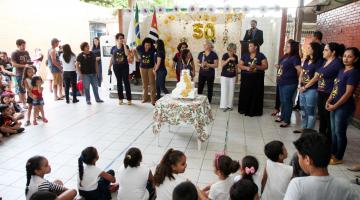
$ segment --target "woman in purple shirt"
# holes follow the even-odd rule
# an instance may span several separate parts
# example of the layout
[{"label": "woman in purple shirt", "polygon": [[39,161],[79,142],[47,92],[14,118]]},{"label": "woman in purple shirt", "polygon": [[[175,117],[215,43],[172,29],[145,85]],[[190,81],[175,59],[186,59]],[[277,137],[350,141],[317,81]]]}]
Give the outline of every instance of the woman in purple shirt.
[{"label": "woman in purple shirt", "polygon": [[323,53],[323,58],[326,60],[323,65],[315,74],[313,78],[305,87],[307,87],[317,82],[318,82],[318,99],[317,103],[320,123],[319,126],[319,132],[323,134],[327,137],[330,142],[331,140],[331,132],[330,117],[330,113],[325,108],[326,102],[330,95],[331,91],[333,87],[334,80],[336,77],[339,71],[343,66],[342,60],[338,58],[344,53],[345,46],[335,43],[330,43],[325,46]]},{"label": "woman in purple shirt", "polygon": [[301,71],[301,61],[299,55],[299,43],[293,40],[289,40],[286,44],[285,49],[285,55],[281,58],[277,75],[277,83],[279,87],[281,107],[281,117],[275,120],[278,122],[282,122],[280,127],[284,128],[289,126],[291,118],[293,103],[293,97],[298,85],[298,77]]},{"label": "woman in purple shirt", "polygon": [[321,67],[324,61],[322,57],[323,57],[322,52],[322,48],[320,44],[316,42],[312,42],[308,48],[308,54],[309,54],[303,64],[301,73],[299,78],[300,86],[298,89],[300,93],[299,95],[301,111],[301,131],[294,131],[294,133],[301,133],[305,129],[315,129],[316,117],[315,111],[316,113],[317,97],[317,86],[316,81],[309,85],[309,83],[314,76],[316,71]]},{"label": "woman in purple shirt", "polygon": [[333,88],[331,93],[326,103],[326,110],[330,112],[331,121],[332,139],[332,158],[330,164],[341,164],[344,162],[342,160],[344,155],[347,144],[346,132],[349,121],[355,109],[355,104],[353,95],[356,87],[358,86],[359,80],[359,72],[358,70],[360,66],[360,53],[358,49],[354,47],[350,47],[352,48],[347,48],[342,59],[345,66],[345,68],[341,69],[338,74],[336,79],[335,79]]}]

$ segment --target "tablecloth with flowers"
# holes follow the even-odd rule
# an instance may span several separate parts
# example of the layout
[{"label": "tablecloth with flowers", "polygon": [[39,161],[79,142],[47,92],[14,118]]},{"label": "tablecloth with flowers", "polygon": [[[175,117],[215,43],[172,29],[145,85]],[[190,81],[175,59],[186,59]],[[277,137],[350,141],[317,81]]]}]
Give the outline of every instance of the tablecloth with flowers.
[{"label": "tablecloth with flowers", "polygon": [[186,124],[194,126],[195,129],[198,135],[198,139],[202,141],[202,142],[209,138],[209,133],[207,133],[206,128],[214,119],[212,114],[211,107],[206,96],[198,95],[194,100],[186,99],[176,99],[172,98],[171,93],[163,97],[157,101],[154,110],[153,121],[154,119],[153,130],[153,134],[159,134],[161,127],[164,123],[168,123],[170,125],[175,125]]}]

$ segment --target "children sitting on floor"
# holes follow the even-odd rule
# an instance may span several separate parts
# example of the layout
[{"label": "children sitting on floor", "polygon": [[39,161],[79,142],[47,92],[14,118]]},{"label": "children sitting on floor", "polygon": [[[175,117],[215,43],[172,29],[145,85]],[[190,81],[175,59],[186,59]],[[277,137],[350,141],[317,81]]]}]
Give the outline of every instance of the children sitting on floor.
[{"label": "children sitting on floor", "polygon": [[268,200],[283,199],[287,188],[293,174],[293,169],[291,166],[284,164],[284,161],[287,157],[287,151],[284,145],[281,141],[273,141],[265,145],[264,152],[268,159],[265,167],[262,182],[262,190],[263,192],[261,196],[262,200]]},{"label": "children sitting on floor", "polygon": [[76,195],[75,189],[70,192],[66,192],[68,189],[62,185],[64,184],[60,180],[56,180],[53,182],[47,181],[49,180],[44,179],[45,174],[49,174],[51,171],[51,169],[47,159],[42,156],[35,156],[31,158],[26,162],[26,187],[25,191],[26,199],[29,200],[36,192],[41,191],[47,191],[59,195],[63,194],[65,192],[65,194],[73,194],[71,195],[63,195],[68,198],[62,198],[62,200],[73,200]]},{"label": "children sitting on floor", "polygon": [[154,182],[156,189],[157,196],[156,200],[169,200],[172,198],[172,194],[174,189],[177,185],[186,180],[178,175],[184,173],[187,166],[186,161],[186,157],[184,153],[180,151],[170,148],[165,154],[156,169],[154,176]]},{"label": "children sitting on floor", "polygon": [[248,179],[241,179],[241,180],[233,184],[230,190],[230,196],[231,200],[260,200],[258,193],[258,189],[259,190],[256,184],[252,181]]},{"label": "children sitting on floor", "polygon": [[39,191],[35,193],[31,196],[30,200],[69,200],[69,199],[73,200],[77,193],[75,189],[71,189],[71,190],[64,191],[62,194],[58,195],[57,195],[54,193],[47,191]]},{"label": "children sitting on floor", "polygon": [[13,117],[17,120],[20,120],[24,118],[24,114],[21,111],[20,105],[15,102],[14,93],[13,93],[10,91],[6,91],[1,94],[1,104],[3,104],[7,105],[11,108]]},{"label": "children sitting on floor", "polygon": [[224,153],[219,153],[215,155],[214,165],[215,171],[215,173],[219,179],[220,180],[213,184],[209,187],[206,187],[203,191],[207,193],[208,199],[213,200],[229,200],[230,198],[229,192],[231,187],[234,183],[234,177],[229,175],[236,172],[239,170],[240,166],[239,162],[237,161],[232,160],[229,156],[222,154]]},{"label": "children sitting on floor", "polygon": [[259,194],[260,194],[261,182],[259,174],[257,173],[259,168],[259,163],[257,159],[253,156],[248,155],[243,158],[241,163],[240,174],[242,175],[238,175],[234,177],[234,181],[236,182],[242,179],[248,179],[254,182],[257,186],[259,190]]},{"label": "children sitting on floor", "polygon": [[120,186],[117,184],[110,184],[116,182],[114,170],[110,170],[106,172],[99,168],[95,166],[99,158],[99,156],[96,148],[92,147],[86,147],[81,153],[81,155],[78,160],[78,166],[79,170],[78,183],[79,194],[87,200],[111,200],[111,193],[117,191]]},{"label": "children sitting on floor", "polygon": [[129,149],[126,153],[123,161],[125,169],[120,172],[119,177],[119,183],[118,200],[148,200],[150,196],[150,192],[154,196],[155,190],[153,187],[153,177],[152,173],[150,169],[139,165],[142,160],[142,156],[141,151],[137,148],[134,147]]},{"label": "children sitting on floor", "polygon": [[198,191],[196,187],[193,183],[189,181],[186,181],[181,183],[174,188],[172,196],[172,200],[204,200],[207,198],[203,198]]},{"label": "children sitting on floor", "polygon": [[0,133],[4,135],[5,136],[9,136],[12,134],[20,133],[24,131],[26,129],[22,128],[21,127],[21,122],[18,121],[13,115],[12,110],[9,106],[4,104],[0,104],[0,114],[1,112],[0,119]]},{"label": "children sitting on floor", "polygon": [[286,192],[284,200],[341,200],[351,200],[360,199],[359,196],[347,182],[336,178],[330,175],[327,168],[331,158],[331,146],[327,138],[320,134],[307,134],[304,135],[294,142],[297,152],[300,165],[304,172],[310,175],[306,177],[298,177],[291,180]]}]

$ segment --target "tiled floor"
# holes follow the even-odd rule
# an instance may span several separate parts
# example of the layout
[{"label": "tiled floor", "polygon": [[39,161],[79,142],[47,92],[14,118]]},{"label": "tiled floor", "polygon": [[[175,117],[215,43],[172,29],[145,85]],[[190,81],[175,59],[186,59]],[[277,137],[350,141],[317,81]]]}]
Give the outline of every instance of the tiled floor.
[{"label": "tiled floor", "polygon": [[[80,103],[67,105],[63,102],[53,102],[49,96],[46,100],[46,113],[50,123],[27,128],[25,133],[13,136],[0,145],[0,196],[5,200],[24,199],[25,175],[25,162],[29,157],[39,154],[48,157],[53,172],[45,178],[51,180],[55,178],[60,179],[70,188],[76,188],[77,159],[82,149],[90,145],[95,146],[101,155],[97,165],[105,169],[111,168],[117,171],[121,169],[123,156],[126,149],[132,146],[139,147],[143,153],[143,164],[153,169],[167,149],[171,147],[184,151],[187,156],[188,167],[183,175],[201,187],[216,180],[213,170],[213,164],[214,154],[225,149],[232,158],[240,160],[245,155],[249,154],[254,155],[260,160],[261,173],[266,159],[263,152],[264,144],[275,139],[283,141],[288,149],[290,155],[294,153],[292,142],[299,136],[292,133],[299,123],[297,114],[293,115],[293,127],[286,129],[280,129],[269,114],[271,110],[265,110],[265,114],[261,117],[245,117],[234,111],[225,113],[219,110],[217,106],[213,106],[213,112],[215,116],[215,120],[211,127],[211,136],[202,146],[202,151],[197,151],[196,137],[193,130],[189,127],[171,127],[171,132],[164,126],[160,137],[160,146],[156,145],[155,137],[152,132],[152,105],[135,102],[133,106],[118,106],[117,101],[105,98],[105,103],[88,106],[82,97]],[[360,163],[360,130],[350,127],[348,133],[349,142],[345,158],[346,165],[330,167],[331,175],[347,179],[353,179],[354,174],[346,170],[346,166],[356,162]],[[357,190],[360,194],[360,186],[352,185]],[[102,97],[107,96],[104,91]]]}]

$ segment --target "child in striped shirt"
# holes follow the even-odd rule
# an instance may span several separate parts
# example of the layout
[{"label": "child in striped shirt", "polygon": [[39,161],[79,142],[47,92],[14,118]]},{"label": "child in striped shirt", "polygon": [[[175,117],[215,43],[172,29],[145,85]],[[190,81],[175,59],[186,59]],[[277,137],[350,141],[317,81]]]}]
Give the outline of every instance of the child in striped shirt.
[{"label": "child in striped shirt", "polygon": [[[34,156],[27,161],[26,166],[26,179],[27,177],[25,194],[26,196],[26,200],[29,200],[33,194],[39,191],[47,191],[57,194],[55,195],[59,195],[69,190],[67,188],[63,186],[63,184],[60,180],[56,180],[53,182],[47,181],[49,180],[44,179],[44,175],[50,173],[51,169],[47,159],[45,157],[41,156]],[[74,199],[76,195],[76,191],[72,191],[73,195],[69,196],[68,199],[70,200]]]}]

